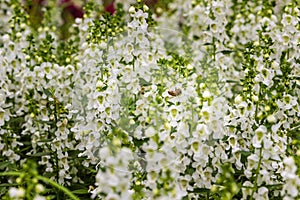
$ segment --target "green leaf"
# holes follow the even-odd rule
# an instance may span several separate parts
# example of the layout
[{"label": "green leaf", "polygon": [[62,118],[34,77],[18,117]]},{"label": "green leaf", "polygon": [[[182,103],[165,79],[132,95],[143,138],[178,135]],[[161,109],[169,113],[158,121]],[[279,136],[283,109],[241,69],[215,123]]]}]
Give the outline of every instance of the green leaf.
[{"label": "green leaf", "polygon": [[216,53],[221,53],[226,55],[232,53],[236,51],[230,50],[221,50],[223,51],[219,51]]},{"label": "green leaf", "polygon": [[88,190],[86,189],[78,189],[71,192],[74,194],[88,194]]},{"label": "green leaf", "polygon": [[0,170],[2,170],[6,167],[10,165],[11,164],[7,161],[8,162],[1,162],[0,165]]},{"label": "green leaf", "polygon": [[76,157],[74,158],[78,159],[77,156],[78,158],[78,154],[81,152],[78,150],[69,150],[68,153],[69,157]]},{"label": "green leaf", "polygon": [[33,120],[42,124],[46,124],[51,125],[55,123],[51,121],[49,121],[37,120]]},{"label": "green leaf", "polygon": [[47,89],[45,88],[43,88],[44,93],[48,96],[46,97],[52,97],[53,96],[51,92]]},{"label": "green leaf", "polygon": [[14,187],[19,185],[16,183],[2,183],[1,185],[0,183],[0,188],[3,187]]},{"label": "green leaf", "polygon": [[213,43],[209,42],[203,44],[204,46],[213,45]]},{"label": "green leaf", "polygon": [[205,193],[210,192],[210,189],[202,188],[196,188],[190,193]]},{"label": "green leaf", "polygon": [[53,139],[41,139],[43,140],[39,140],[36,142],[40,143],[44,143],[53,141]]},{"label": "green leaf", "polygon": [[39,157],[47,155],[51,155],[53,153],[51,152],[38,152],[40,153],[32,154],[31,154],[27,156],[35,157]]},{"label": "green leaf", "polygon": [[145,79],[141,78],[139,78],[140,85],[143,86],[147,86],[151,85],[151,83],[146,81]]},{"label": "green leaf", "polygon": [[247,157],[251,155],[251,152],[247,151],[240,151],[241,155],[246,156]]},{"label": "green leaf", "polygon": [[133,138],[133,142],[135,146],[139,147],[143,145],[144,143],[149,141],[149,138],[139,139]]}]

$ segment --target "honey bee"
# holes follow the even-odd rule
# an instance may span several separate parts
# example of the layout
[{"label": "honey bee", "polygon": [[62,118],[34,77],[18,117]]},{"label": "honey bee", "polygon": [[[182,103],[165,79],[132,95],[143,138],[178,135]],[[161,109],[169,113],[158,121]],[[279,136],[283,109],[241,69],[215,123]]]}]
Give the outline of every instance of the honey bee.
[{"label": "honey bee", "polygon": [[173,90],[168,91],[168,94],[174,97],[178,96],[182,93],[181,89],[177,88],[173,91]]}]

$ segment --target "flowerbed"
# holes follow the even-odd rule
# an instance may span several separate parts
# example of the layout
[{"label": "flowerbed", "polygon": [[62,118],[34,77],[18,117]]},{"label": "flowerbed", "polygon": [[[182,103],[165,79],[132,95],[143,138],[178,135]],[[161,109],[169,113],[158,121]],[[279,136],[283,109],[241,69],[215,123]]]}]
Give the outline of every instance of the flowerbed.
[{"label": "flowerbed", "polygon": [[95,1],[87,1],[81,5],[59,4],[54,1],[28,1],[2,0],[0,4],[1,9],[0,32],[0,136],[0,195],[2,199],[123,199],[276,199],[298,199],[300,182],[299,136],[300,56],[299,52],[300,36],[300,16],[297,1],[275,1],[195,0],[191,1],[175,0],[146,2],[149,6],[140,1],[116,1],[106,7]]}]

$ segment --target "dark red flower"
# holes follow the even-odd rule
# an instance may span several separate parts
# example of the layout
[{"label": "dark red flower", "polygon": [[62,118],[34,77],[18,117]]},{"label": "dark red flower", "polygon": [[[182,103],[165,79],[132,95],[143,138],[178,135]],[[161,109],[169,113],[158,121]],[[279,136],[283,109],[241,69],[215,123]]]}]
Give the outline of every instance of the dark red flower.
[{"label": "dark red flower", "polygon": [[112,2],[108,5],[105,7],[105,11],[110,13],[112,16],[114,14],[116,10],[115,9],[114,5],[114,1]]},{"label": "dark red flower", "polygon": [[60,3],[60,5],[64,6],[64,12],[67,12],[75,18],[82,18],[84,13],[81,7],[80,7],[76,5],[70,0],[61,0]]}]

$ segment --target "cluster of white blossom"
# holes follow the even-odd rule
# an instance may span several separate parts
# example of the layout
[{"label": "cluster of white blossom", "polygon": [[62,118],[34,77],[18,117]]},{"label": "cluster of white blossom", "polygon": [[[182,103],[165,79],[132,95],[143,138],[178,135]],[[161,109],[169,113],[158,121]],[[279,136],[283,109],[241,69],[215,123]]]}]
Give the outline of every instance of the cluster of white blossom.
[{"label": "cluster of white blossom", "polygon": [[[68,45],[61,43],[57,29],[45,26],[35,30],[31,30],[26,11],[12,1],[0,2],[5,10],[0,12],[0,30],[0,159],[8,162],[21,164],[34,157],[42,169],[41,174],[61,184],[71,186],[75,182],[91,186],[90,197],[101,199],[200,199],[204,198],[227,199],[296,199],[300,197],[299,160],[292,156],[298,154],[300,106],[300,56],[299,52],[300,36],[300,11],[295,1],[264,1],[196,0],[190,1],[174,0],[168,3],[166,10],[153,11],[140,1],[122,1],[125,9],[125,16],[119,16],[118,10],[110,16],[87,10],[84,18],[75,20]],[[23,198],[25,191],[13,187],[8,190],[10,198]],[[84,175],[88,168],[93,170],[94,182],[90,183],[90,175]],[[37,195],[36,200],[45,198]]]}]

